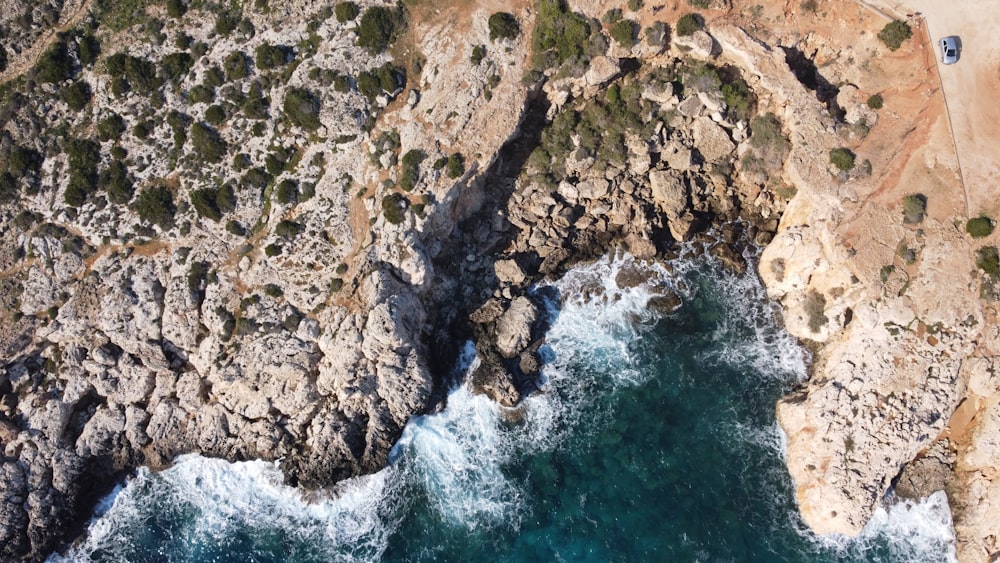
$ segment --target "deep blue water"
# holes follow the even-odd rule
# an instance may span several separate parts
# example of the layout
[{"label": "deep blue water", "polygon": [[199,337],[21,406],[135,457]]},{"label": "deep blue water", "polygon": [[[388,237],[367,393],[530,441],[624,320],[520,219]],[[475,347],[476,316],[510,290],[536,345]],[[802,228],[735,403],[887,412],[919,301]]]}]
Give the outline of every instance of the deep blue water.
[{"label": "deep blue water", "polygon": [[[326,497],[308,499],[281,485],[276,469],[265,463],[231,464],[192,456],[180,459],[173,469],[153,475],[143,471],[102,509],[87,538],[66,558],[84,561],[770,561],[946,561],[952,557],[951,535],[938,498],[915,505],[898,504],[880,512],[859,539],[821,538],[808,532],[796,513],[792,487],[784,467],[781,435],[774,420],[774,402],[805,375],[806,354],[777,324],[755,276],[732,277],[708,262],[657,267],[649,284],[622,290],[613,281],[627,257],[578,268],[556,284],[562,299],[550,307],[554,322],[547,339],[546,392],[530,398],[518,412],[507,412],[461,388],[452,393],[445,411],[412,421],[393,453],[393,464],[375,476],[350,481]],[[684,295],[684,307],[665,318],[648,311],[646,302],[653,286],[670,286]]]}]

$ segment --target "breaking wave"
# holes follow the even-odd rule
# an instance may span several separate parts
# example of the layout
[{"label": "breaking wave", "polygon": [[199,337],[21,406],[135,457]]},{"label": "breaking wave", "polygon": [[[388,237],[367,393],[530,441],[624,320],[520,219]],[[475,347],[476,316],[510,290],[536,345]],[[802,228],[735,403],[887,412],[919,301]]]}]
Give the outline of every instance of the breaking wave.
[{"label": "breaking wave", "polygon": [[[298,561],[445,560],[497,556],[510,561],[546,559],[897,561],[954,560],[954,534],[943,493],[917,503],[888,500],[858,539],[826,538],[810,533],[799,518],[783,461],[785,441],[773,417],[773,401],[806,376],[808,354],[781,328],[756,276],[727,274],[708,259],[644,264],[624,254],[575,268],[535,296],[545,299],[551,322],[544,349],[543,391],[528,398],[516,409],[505,409],[461,386],[450,393],[443,411],[412,419],[390,455],[390,466],[375,475],[348,480],[327,493],[308,495],[284,485],[276,465],[262,462],[233,463],[187,455],[159,474],[141,470],[99,508],[84,538],[64,555],[54,554],[50,561]],[[651,298],[680,295],[682,306],[666,316],[650,307]],[[474,370],[474,346],[468,345],[463,370]]]}]

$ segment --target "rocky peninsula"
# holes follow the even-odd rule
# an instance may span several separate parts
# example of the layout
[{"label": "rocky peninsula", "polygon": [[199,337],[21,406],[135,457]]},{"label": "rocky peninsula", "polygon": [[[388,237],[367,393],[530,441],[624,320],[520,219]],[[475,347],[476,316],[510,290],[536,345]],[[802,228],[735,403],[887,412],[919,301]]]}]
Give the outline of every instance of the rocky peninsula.
[{"label": "rocky peninsula", "polygon": [[[511,408],[536,389],[545,319],[527,289],[534,282],[619,248],[645,260],[706,251],[733,270],[756,266],[788,329],[815,353],[811,379],[776,406],[802,516],[819,533],[857,534],[888,491],[919,497],[944,488],[954,512],[961,561],[982,561],[997,553],[999,380],[995,374],[997,254],[992,229],[980,238],[955,193],[961,186],[955,154],[934,148],[948,127],[921,42],[890,51],[876,35],[888,21],[877,13],[814,2],[790,15],[773,1],[749,11],[718,0],[694,15],[691,7],[542,0],[536,4],[487,2],[440,7],[379,2],[254,2],[237,9],[213,3],[101,1],[51,10],[9,0],[2,15],[0,111],[0,445],[0,558],[38,560],[72,540],[100,497],[137,465],[162,468],[190,451],[231,460],[278,460],[287,482],[311,489],[382,468],[406,421],[442,403],[460,343],[474,338],[482,362],[471,378],[474,388]],[[666,289],[654,304],[669,313],[680,301]],[[845,17],[861,35],[835,31]]]}]

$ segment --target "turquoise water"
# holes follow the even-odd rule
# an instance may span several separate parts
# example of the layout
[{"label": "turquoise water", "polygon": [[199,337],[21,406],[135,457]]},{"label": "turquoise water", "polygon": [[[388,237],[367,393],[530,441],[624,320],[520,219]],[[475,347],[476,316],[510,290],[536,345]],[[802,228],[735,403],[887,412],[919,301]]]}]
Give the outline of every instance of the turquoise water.
[{"label": "turquoise water", "polygon": [[[725,275],[708,262],[655,267],[650,283],[622,290],[614,284],[616,272],[631,260],[625,257],[576,269],[555,285],[563,298],[549,307],[554,322],[547,339],[546,392],[531,398],[516,412],[504,412],[487,400],[457,388],[443,412],[412,420],[394,451],[390,467],[376,475],[350,481],[326,495],[306,498],[282,485],[275,468],[262,462],[233,464],[191,456],[180,459],[173,469],[155,475],[143,471],[101,508],[86,539],[65,559],[83,561],[553,561],[945,561],[953,559],[952,535],[943,498],[881,509],[859,539],[823,538],[809,533],[796,514],[791,484],[783,465],[782,438],[774,420],[773,402],[805,375],[806,353],[780,329],[755,277]],[[670,286],[685,296],[683,308],[673,315],[658,318],[645,307],[653,286]]]}]

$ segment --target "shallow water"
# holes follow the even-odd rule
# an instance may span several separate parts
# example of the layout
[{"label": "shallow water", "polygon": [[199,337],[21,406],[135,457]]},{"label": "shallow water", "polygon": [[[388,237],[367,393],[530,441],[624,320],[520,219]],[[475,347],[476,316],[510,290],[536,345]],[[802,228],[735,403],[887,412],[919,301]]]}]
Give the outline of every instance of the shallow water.
[{"label": "shallow water", "polygon": [[[412,420],[392,454],[390,466],[378,474],[346,482],[326,498],[304,500],[298,492],[283,486],[276,468],[263,462],[231,464],[189,455],[159,475],[142,471],[103,507],[84,541],[61,561],[457,561],[474,559],[512,561],[953,561],[953,537],[944,495],[916,504],[886,503],[859,539],[829,538],[812,535],[798,517],[783,460],[783,438],[774,420],[774,402],[805,374],[806,353],[778,325],[755,276],[732,277],[709,263],[677,263],[658,272],[646,285],[620,291],[612,281],[628,256],[576,269],[555,285],[562,300],[549,305],[554,322],[546,340],[546,392],[529,398],[516,417],[461,387],[453,392],[444,411]],[[662,319],[645,307],[653,285],[671,286],[685,296],[683,308]]]}]

